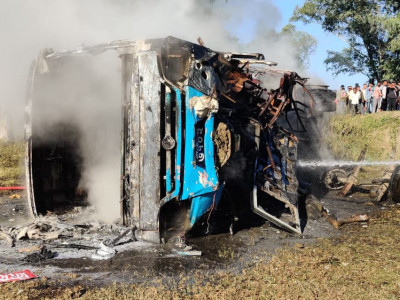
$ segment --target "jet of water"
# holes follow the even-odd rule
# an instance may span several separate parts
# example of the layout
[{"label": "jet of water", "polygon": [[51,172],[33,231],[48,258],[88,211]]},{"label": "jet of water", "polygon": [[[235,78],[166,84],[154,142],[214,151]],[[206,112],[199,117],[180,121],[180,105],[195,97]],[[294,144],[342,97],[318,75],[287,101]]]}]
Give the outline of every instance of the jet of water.
[{"label": "jet of water", "polygon": [[400,165],[400,161],[360,161],[356,162],[356,161],[333,160],[300,160],[296,163],[298,167],[308,168],[329,167],[334,167],[357,166],[377,166]]}]

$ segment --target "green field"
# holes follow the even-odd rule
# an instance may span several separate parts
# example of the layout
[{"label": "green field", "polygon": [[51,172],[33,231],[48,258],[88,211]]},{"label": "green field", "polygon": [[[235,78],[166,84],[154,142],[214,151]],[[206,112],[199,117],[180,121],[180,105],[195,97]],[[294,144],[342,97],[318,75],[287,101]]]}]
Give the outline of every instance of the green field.
[{"label": "green field", "polygon": [[[381,160],[400,160],[400,111],[394,112],[381,112],[374,114],[368,114],[363,117],[360,115],[336,115],[331,117],[327,131],[323,135],[324,141],[335,157],[339,159],[357,160],[362,149],[366,146],[367,148],[365,159],[370,161]],[[395,156],[391,158],[393,151],[395,151]]]}]

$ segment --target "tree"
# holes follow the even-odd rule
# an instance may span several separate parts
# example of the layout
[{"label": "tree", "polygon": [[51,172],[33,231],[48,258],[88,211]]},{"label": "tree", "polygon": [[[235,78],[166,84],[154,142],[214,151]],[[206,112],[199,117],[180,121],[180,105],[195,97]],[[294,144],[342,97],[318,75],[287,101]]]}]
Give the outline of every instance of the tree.
[{"label": "tree", "polygon": [[317,43],[316,39],[309,34],[305,32],[296,30],[295,26],[293,24],[289,24],[283,27],[279,35],[280,39],[286,41],[290,42],[292,46],[296,49],[296,57],[297,65],[300,69],[304,69],[308,66],[309,62],[309,56],[315,51]]},{"label": "tree", "polygon": [[325,31],[332,33],[347,42],[348,46],[340,52],[328,51],[328,55],[325,61],[328,70],[332,71],[335,76],[342,73],[352,74],[363,73],[371,79],[393,79],[400,76],[400,40],[398,36],[400,32],[400,19],[399,12],[400,6],[398,0],[306,0],[302,7],[297,7],[290,21],[301,21],[306,24],[314,22],[320,24]]}]

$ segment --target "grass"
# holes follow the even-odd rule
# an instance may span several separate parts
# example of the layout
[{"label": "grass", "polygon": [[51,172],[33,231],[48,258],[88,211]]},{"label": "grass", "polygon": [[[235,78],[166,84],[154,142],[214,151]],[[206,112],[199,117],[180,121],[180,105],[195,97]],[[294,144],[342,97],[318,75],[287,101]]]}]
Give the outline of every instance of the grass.
[{"label": "grass", "polygon": [[[221,271],[212,275],[199,273],[195,269],[192,276],[185,275],[179,281],[153,281],[142,284],[121,284],[111,283],[105,286],[94,286],[72,285],[74,279],[68,278],[62,281],[55,281],[44,278],[25,282],[7,283],[0,284],[0,299],[70,299],[80,297],[79,299],[226,299],[400,299],[400,206],[396,205],[372,217],[366,227],[360,223],[345,225],[340,230],[342,234],[331,238],[324,238],[311,245],[307,245],[303,248],[285,247],[278,250],[272,257],[268,252],[264,254],[265,259],[250,267],[246,267],[239,273]],[[388,159],[394,146],[398,149],[395,159],[400,157],[400,140],[399,135],[400,113],[382,113],[363,117],[335,116],[331,119],[329,145],[338,157],[355,160],[366,143],[368,147],[366,158],[370,160]],[[23,154],[23,144],[0,144],[0,164],[3,169],[11,168],[7,174],[12,181],[6,182],[0,175],[0,185],[17,184],[22,173],[20,165]],[[218,252],[219,256],[235,259],[232,249],[225,248]]]},{"label": "grass", "polygon": [[24,142],[18,142],[10,143],[0,142],[0,186],[8,186],[21,185],[24,172],[23,164],[24,150]]},{"label": "grass", "polygon": [[222,247],[222,248],[218,250],[218,257],[219,257],[227,261],[233,261],[234,257],[234,250],[230,247]]},{"label": "grass", "polygon": [[366,228],[360,224],[351,224],[344,226],[341,230],[343,234],[338,237],[320,239],[317,243],[300,248],[283,247],[268,261],[262,261],[255,265],[244,269],[240,274],[221,272],[215,275],[198,274],[188,277],[183,277],[179,282],[172,285],[159,282],[148,284],[112,284],[108,286],[87,288],[78,285],[71,288],[61,287],[56,283],[51,284],[45,280],[4,284],[0,285],[0,295],[6,299],[71,299],[71,296],[84,292],[80,299],[241,299],[400,299],[400,293],[400,206],[393,206],[392,208],[382,212],[372,218]]},{"label": "grass", "polygon": [[362,149],[367,145],[365,159],[371,161],[389,160],[393,150],[396,150],[394,160],[400,160],[400,112],[381,112],[374,114],[368,114],[363,117],[360,115],[353,116],[349,115],[336,115],[331,118],[328,131],[325,136],[325,141],[335,156],[340,159],[357,160]]}]

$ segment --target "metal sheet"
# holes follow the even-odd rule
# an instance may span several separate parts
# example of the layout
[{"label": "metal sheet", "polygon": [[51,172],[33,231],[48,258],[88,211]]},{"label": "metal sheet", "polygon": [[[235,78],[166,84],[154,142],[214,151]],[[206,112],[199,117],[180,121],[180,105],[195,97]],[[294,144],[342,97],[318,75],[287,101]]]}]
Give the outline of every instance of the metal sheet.
[{"label": "metal sheet", "polygon": [[194,225],[196,221],[197,221],[212,207],[217,207],[220,201],[224,187],[222,184],[218,189],[217,191],[205,194],[201,196],[196,197],[192,199],[190,214],[189,218],[190,220],[191,225]]},{"label": "metal sheet", "polygon": [[189,86],[185,88],[186,92],[186,100],[185,117],[186,115],[185,133],[184,176],[181,200],[185,200],[197,196],[212,192],[217,190],[219,183],[217,174],[215,169],[214,154],[214,145],[212,137],[214,122],[214,115],[212,114],[206,119],[204,126],[204,164],[200,165],[196,162],[195,151],[196,138],[195,125],[197,120],[194,109],[190,107],[190,102],[191,98],[204,96],[204,94]]},{"label": "metal sheet", "polygon": [[26,99],[26,106],[25,110],[26,114],[25,127],[25,170],[26,186],[28,202],[30,205],[30,211],[32,216],[36,217],[37,213],[36,204],[34,195],[33,184],[32,161],[32,102],[34,82],[36,73],[38,66],[37,59],[32,64],[30,70],[28,78],[28,87]]},{"label": "metal sheet", "polygon": [[121,171],[120,194],[120,215],[122,216],[124,225],[129,225],[131,220],[132,210],[130,195],[130,176],[129,172],[130,168],[130,158],[129,135],[130,131],[128,130],[129,126],[130,107],[131,93],[133,58],[131,54],[120,55],[122,62],[122,92],[123,96],[122,101],[122,116],[120,149],[121,151]]},{"label": "metal sheet", "polygon": [[137,227],[139,226],[140,204],[140,178],[141,174],[140,169],[140,130],[139,95],[139,73],[137,57],[134,57],[133,62],[130,103],[128,120],[129,124],[128,128],[129,132],[128,134],[129,142],[128,144],[130,169],[129,171],[130,177],[130,200],[132,207],[132,221]]},{"label": "metal sheet", "polygon": [[139,99],[140,129],[140,164],[139,168],[141,173],[140,182],[140,229],[145,230],[158,230],[158,215],[160,204],[160,147],[161,143],[160,138],[160,120],[161,110],[160,105],[161,85],[157,62],[156,52],[150,51],[138,54],[138,65],[140,77]]}]

